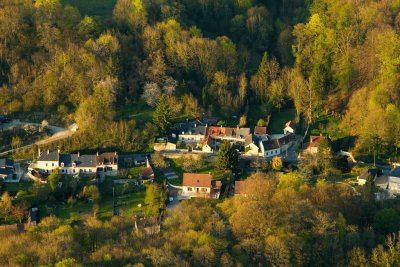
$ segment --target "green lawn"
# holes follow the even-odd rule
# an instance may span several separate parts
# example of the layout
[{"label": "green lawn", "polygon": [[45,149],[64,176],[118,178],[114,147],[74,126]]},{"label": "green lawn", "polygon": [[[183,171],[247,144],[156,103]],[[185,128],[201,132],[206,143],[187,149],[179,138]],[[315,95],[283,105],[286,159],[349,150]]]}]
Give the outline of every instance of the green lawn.
[{"label": "green lawn", "polygon": [[318,135],[321,133],[325,135],[329,135],[333,140],[346,137],[340,130],[339,126],[341,122],[339,118],[335,117],[332,115],[321,114],[315,119],[314,120],[310,127],[309,135]]},{"label": "green lawn", "polygon": [[78,8],[83,16],[87,15],[92,16],[98,16],[103,17],[108,19],[112,17],[112,13],[116,2],[116,0],[61,0],[62,4],[65,5],[69,4]]},{"label": "green lawn", "polygon": [[152,120],[154,109],[148,106],[144,103],[142,102],[138,102],[140,103],[130,105],[128,106],[122,106],[118,108],[116,117],[119,119],[133,119],[137,121],[138,122],[142,122],[144,123]]},{"label": "green lawn", "polygon": [[283,110],[279,112],[276,112],[272,113],[268,127],[267,132],[270,134],[283,134],[283,130],[287,122],[295,119],[295,111],[291,109],[287,109],[289,110]]},{"label": "green lawn", "polygon": [[247,126],[252,128],[252,127],[256,126],[257,123],[259,119],[264,119],[265,121],[270,114],[271,112],[271,107],[268,105],[251,105],[253,106],[249,107],[249,111],[247,119]]},{"label": "green lawn", "polygon": [[[47,213],[48,214],[54,214],[58,217],[64,219],[69,219],[73,218],[77,216],[80,219],[93,215],[93,204],[86,201],[79,201],[72,205],[66,204],[62,204],[51,206]],[[144,207],[143,206],[145,194],[145,190],[143,189],[135,192],[129,193],[122,195],[116,197],[116,206],[120,211],[121,215],[129,216],[133,216],[139,212],[143,212]],[[107,220],[111,219],[113,210],[113,201],[112,196],[107,195],[102,198],[99,204],[99,209],[97,213],[97,218],[103,220]],[[142,204],[142,207],[138,207],[138,204]]]}]

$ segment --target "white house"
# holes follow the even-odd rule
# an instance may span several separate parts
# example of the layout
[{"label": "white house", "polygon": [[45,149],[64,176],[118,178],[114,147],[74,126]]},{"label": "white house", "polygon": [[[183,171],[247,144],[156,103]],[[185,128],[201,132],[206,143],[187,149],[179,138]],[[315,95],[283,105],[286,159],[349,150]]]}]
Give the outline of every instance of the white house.
[{"label": "white house", "polygon": [[282,135],[272,136],[273,139],[272,139],[265,141],[260,141],[259,144],[262,155],[266,158],[271,158],[279,155],[286,152],[288,150],[292,143],[293,135],[289,134],[290,135]]},{"label": "white house", "polygon": [[295,132],[295,128],[296,128],[295,124],[291,121],[290,121],[285,124],[284,133],[285,135],[290,134],[294,134]]},{"label": "white house", "polygon": [[252,138],[254,137],[250,134],[245,137],[245,155],[252,156],[258,156],[259,154],[259,147],[254,143],[256,142],[257,142],[257,144],[259,139],[256,137]]},{"label": "white house", "polygon": [[208,135],[204,140],[202,144],[202,152],[208,153],[212,153],[213,151],[212,146],[211,148],[212,142],[211,144],[211,139]]},{"label": "white house", "polygon": [[172,134],[172,138],[178,136],[178,140],[186,144],[192,144],[197,145],[201,143],[204,139],[206,134],[207,129],[207,125],[197,120],[195,121],[189,121],[181,123],[176,124],[174,127],[175,133]]},{"label": "white house", "polygon": [[183,178],[182,192],[181,195],[190,198],[196,197],[199,198],[219,198],[221,186],[221,181],[212,181],[212,174],[184,173]]},{"label": "white house", "polygon": [[40,172],[45,173],[50,173],[55,169],[59,167],[60,151],[61,150],[57,150],[53,151],[47,150],[43,152],[39,149],[39,157],[37,161],[36,168],[38,168]]},{"label": "white house", "polygon": [[325,139],[325,137],[321,134],[318,136],[310,136],[310,142],[306,143],[303,144],[302,149],[303,149],[305,153],[313,154],[317,154],[318,152],[318,148]]},{"label": "white house", "polygon": [[55,151],[51,151],[47,150],[46,152],[40,153],[36,166],[41,173],[52,173],[58,167],[60,174],[68,174],[72,175],[77,174],[95,174],[97,173],[107,175],[116,176],[118,173],[118,153],[116,152],[100,153],[102,154],[97,153],[93,155],[82,155],[78,152],[77,154],[60,154],[59,150]]}]

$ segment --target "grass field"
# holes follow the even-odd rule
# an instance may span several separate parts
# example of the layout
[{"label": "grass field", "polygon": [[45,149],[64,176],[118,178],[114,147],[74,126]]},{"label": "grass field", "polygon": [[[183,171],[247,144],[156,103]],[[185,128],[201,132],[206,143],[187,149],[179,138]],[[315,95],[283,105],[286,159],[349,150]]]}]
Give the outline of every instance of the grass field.
[{"label": "grass field", "polygon": [[116,2],[116,0],[61,0],[62,4],[65,5],[69,4],[78,8],[83,16],[87,15],[92,16],[99,16],[104,18],[109,19],[112,17],[112,13]]},{"label": "grass field", "polygon": [[283,130],[287,122],[295,119],[295,111],[290,109],[286,110],[283,110],[279,112],[276,112],[272,113],[270,121],[268,126],[267,131],[270,134],[283,134]]}]

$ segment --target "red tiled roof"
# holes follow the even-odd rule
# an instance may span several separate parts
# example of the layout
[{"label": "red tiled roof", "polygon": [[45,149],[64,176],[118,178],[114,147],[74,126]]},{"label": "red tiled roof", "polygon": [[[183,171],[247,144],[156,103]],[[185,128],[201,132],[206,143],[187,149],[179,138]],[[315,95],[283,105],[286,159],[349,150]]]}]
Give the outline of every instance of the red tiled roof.
[{"label": "red tiled roof", "polygon": [[317,136],[310,136],[310,142],[308,143],[303,144],[303,149],[306,149],[310,147],[318,147],[325,139],[325,137],[321,135]]},{"label": "red tiled roof", "polygon": [[267,132],[267,127],[260,127],[256,126],[254,129],[254,134],[259,135],[265,135]]},{"label": "red tiled roof", "polygon": [[184,173],[183,176],[183,186],[200,187],[205,187],[209,188],[211,187],[212,175],[210,174],[206,174],[188,173]]}]

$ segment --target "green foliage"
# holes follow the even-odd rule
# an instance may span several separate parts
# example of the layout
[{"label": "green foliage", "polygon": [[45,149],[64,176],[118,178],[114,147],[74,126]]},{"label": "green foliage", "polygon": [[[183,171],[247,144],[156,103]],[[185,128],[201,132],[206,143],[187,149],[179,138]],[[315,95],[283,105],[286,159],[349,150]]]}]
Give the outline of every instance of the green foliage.
[{"label": "green foliage", "polygon": [[166,100],[166,96],[162,95],[156,107],[156,109],[153,115],[153,121],[155,125],[159,128],[162,133],[166,133],[169,128],[170,128],[172,119],[170,107]]},{"label": "green foliage", "polygon": [[61,174],[59,173],[59,169],[55,169],[48,177],[49,184],[52,191],[55,191],[57,186],[61,179]]},{"label": "green foliage", "polygon": [[377,212],[374,218],[374,223],[373,221],[374,228],[378,233],[384,235],[384,236],[388,234],[395,233],[400,229],[400,217],[398,213],[393,209],[389,208],[386,208],[381,210]]},{"label": "green foliage", "polygon": [[218,156],[216,164],[216,168],[219,170],[232,170],[237,167],[238,159],[238,154],[236,146],[232,145],[227,141],[223,140],[221,144],[220,148],[218,152]]}]

